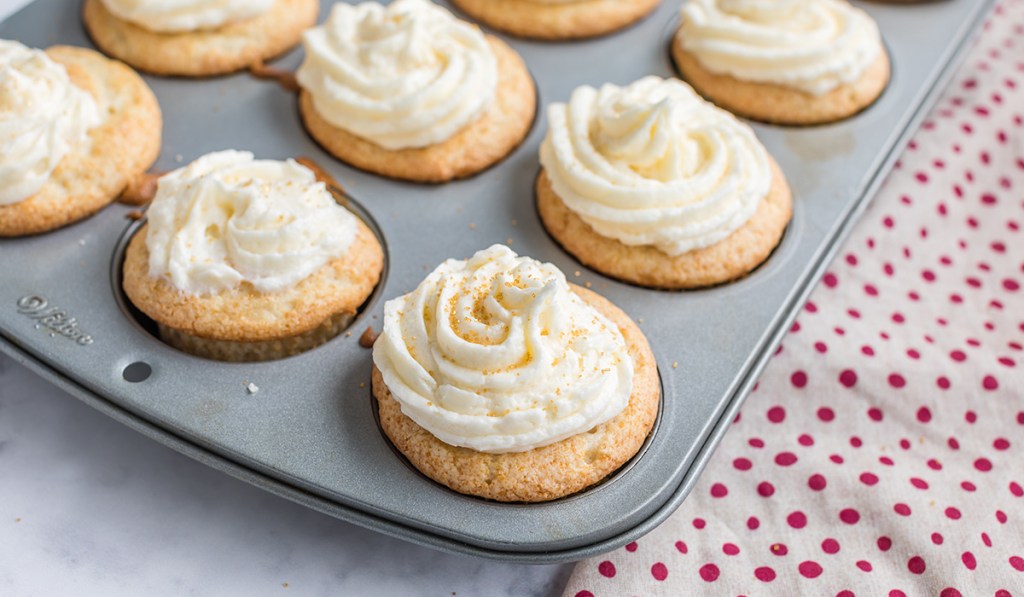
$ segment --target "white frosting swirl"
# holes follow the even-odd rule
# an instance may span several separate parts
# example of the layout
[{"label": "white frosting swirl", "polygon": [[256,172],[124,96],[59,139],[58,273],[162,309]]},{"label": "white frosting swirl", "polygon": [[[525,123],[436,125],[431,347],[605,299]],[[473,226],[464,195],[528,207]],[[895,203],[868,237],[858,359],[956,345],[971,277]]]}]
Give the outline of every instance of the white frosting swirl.
[{"label": "white frosting swirl", "polygon": [[151,31],[162,33],[175,33],[214,29],[225,25],[261,15],[269,11],[274,4],[274,0],[101,0],[108,10],[119,19],[131,22]]},{"label": "white frosting swirl", "polygon": [[650,76],[622,88],[608,83],[599,90],[584,85],[574,91],[568,104],[554,103],[548,108],[549,132],[540,149],[540,160],[557,196],[598,233],[628,245],[651,245],[672,257],[720,242],[750,219],[771,188],[772,172],[768,155],[750,128],[731,115],[702,100],[683,82]]},{"label": "white frosting swirl", "polygon": [[632,389],[633,363],[624,338],[616,326],[573,292],[557,267],[517,255],[507,247],[497,244],[465,260],[448,260],[431,273],[412,293],[386,302],[382,333],[374,345],[373,360],[404,413],[443,442],[489,453],[519,452],[554,443],[588,430],[614,417],[627,406]]},{"label": "white frosting swirl", "polygon": [[372,1],[354,6],[343,3],[336,3],[326,24],[304,33],[306,59],[297,74],[299,84],[311,94],[315,109],[327,122],[390,150],[423,147],[443,142],[479,118],[494,100],[498,78],[497,61],[486,38],[477,27],[457,19],[448,11],[425,0],[398,0],[387,6]]},{"label": "white frosting swirl", "polygon": [[42,188],[65,155],[73,148],[88,140],[88,130],[101,122],[98,108],[92,96],[72,83],[65,68],[48,57],[43,51],[29,48],[15,41],[0,40],[0,205],[10,205],[28,199]]},{"label": "white frosting swirl", "polygon": [[741,80],[781,85],[816,95],[824,94],[842,85],[857,81],[882,50],[880,35],[876,24],[870,16],[845,0],[686,0],[682,8],[682,22],[678,40],[684,50],[693,55],[708,71],[732,76]]},{"label": "white frosting swirl", "polygon": [[200,295],[231,289],[245,281],[261,292],[281,291],[301,281],[329,262],[345,254],[357,231],[356,217],[338,204],[312,171],[294,161],[254,160],[252,153],[229,150],[208,154],[160,178],[156,195],[148,211],[149,274],[153,277],[162,277],[185,294]]}]

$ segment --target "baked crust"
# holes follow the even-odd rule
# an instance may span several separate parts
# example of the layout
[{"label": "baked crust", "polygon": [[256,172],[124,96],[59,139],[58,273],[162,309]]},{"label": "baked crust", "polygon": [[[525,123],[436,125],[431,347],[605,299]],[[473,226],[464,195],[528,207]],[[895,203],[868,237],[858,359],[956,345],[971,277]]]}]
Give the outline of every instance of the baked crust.
[{"label": "baked crust", "polygon": [[760,203],[753,217],[720,243],[672,257],[652,246],[631,246],[599,234],[577,214],[569,209],[553,189],[545,170],[541,171],[536,184],[537,206],[542,223],[554,239],[583,264],[608,276],[642,286],[674,290],[698,288],[727,282],[744,276],[765,261],[778,244],[792,215],[792,196],[784,175],[775,161],[769,157],[773,175],[772,185],[767,197]]},{"label": "baked crust", "polygon": [[82,15],[87,32],[102,51],[137,68],[153,74],[201,77],[225,74],[246,68],[256,61],[268,59],[283,53],[298,43],[304,30],[315,24],[319,10],[319,0],[276,0],[271,9],[265,14],[210,30],[176,33],[154,32],[116,17],[103,4],[101,0],[85,0]]},{"label": "baked crust", "polygon": [[307,131],[320,145],[337,158],[357,168],[388,177],[419,182],[439,183],[473,175],[499,162],[515,149],[529,133],[536,110],[536,88],[524,62],[512,48],[494,36],[487,36],[498,62],[499,80],[494,102],[480,118],[443,142],[421,148],[389,150],[329,123],[316,110],[309,92],[301,90],[299,101],[300,112]]},{"label": "baked crust", "polygon": [[89,93],[96,102],[102,121],[88,132],[88,142],[73,148],[66,154],[40,190],[24,201],[0,207],[0,236],[19,236],[46,232],[90,216],[116,199],[132,179],[144,172],[153,164],[160,152],[162,125],[161,111],[154,94],[138,74],[122,63],[108,59],[94,50],[67,46],[54,46],[46,50],[48,56],[65,67],[73,84]]},{"label": "baked crust", "polygon": [[536,502],[552,500],[578,492],[597,483],[621,467],[639,451],[654,425],[660,398],[660,386],[656,362],[645,337],[636,324],[621,310],[606,299],[591,291],[573,285],[577,294],[618,326],[625,339],[634,362],[633,389],[626,409],[608,422],[559,442],[524,452],[491,454],[445,444],[405,415],[387,387],[379,370],[374,366],[372,376],[372,389],[378,403],[381,428],[398,450],[419,470],[432,479],[458,492],[505,502]]},{"label": "baked crust", "polygon": [[739,80],[731,76],[716,74],[706,70],[697,58],[683,49],[680,30],[673,39],[671,50],[674,63],[681,76],[706,98],[721,107],[737,115],[759,121],[787,125],[809,125],[824,124],[841,120],[857,114],[874,103],[886,88],[890,78],[890,63],[887,50],[883,46],[877,58],[856,82],[842,85],[825,94],[815,95],[784,86]]},{"label": "baked crust", "polygon": [[273,293],[260,293],[246,282],[233,289],[209,295],[193,296],[181,292],[164,279],[149,276],[149,252],[145,241],[149,224],[143,226],[134,236],[128,246],[123,267],[123,287],[132,304],[159,324],[200,339],[241,342],[275,341],[293,337],[315,330],[333,317],[342,314],[354,314],[372,292],[379,280],[383,265],[383,251],[376,237],[364,223],[359,221],[356,236],[345,255],[328,264],[288,289]]},{"label": "baked crust", "polygon": [[561,4],[544,4],[527,0],[453,0],[454,5],[469,16],[492,28],[520,37],[550,40],[566,40],[588,38],[608,34],[627,27],[651,13],[658,5],[661,0],[590,0]]}]

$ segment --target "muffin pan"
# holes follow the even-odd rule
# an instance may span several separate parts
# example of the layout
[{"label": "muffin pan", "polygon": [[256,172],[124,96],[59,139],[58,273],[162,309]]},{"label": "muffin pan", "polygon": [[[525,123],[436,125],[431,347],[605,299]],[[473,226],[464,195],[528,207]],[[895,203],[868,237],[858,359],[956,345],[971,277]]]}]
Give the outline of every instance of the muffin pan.
[{"label": "muffin pan", "polygon": [[[564,562],[607,551],[640,537],[670,515],[685,498],[769,358],[832,257],[939,92],[994,0],[950,0],[912,5],[862,4],[878,21],[892,56],[894,71],[889,88],[874,106],[847,121],[827,126],[792,128],[753,125],[786,173],[794,193],[794,217],[781,244],[763,266],[739,282],[699,291],[663,292],[626,285],[591,272],[568,256],[544,231],[535,212],[533,185],[539,169],[536,152],[545,132],[544,104],[565,100],[577,84],[628,83],[646,74],[674,75],[667,48],[677,23],[678,2],[666,0],[653,15],[626,31],[597,40],[554,44],[509,40],[527,62],[538,83],[542,111],[525,143],[501,164],[469,180],[433,187],[396,182],[351,169],[328,156],[302,131],[293,94],[244,74],[201,81],[147,77],[164,111],[164,147],[155,170],[170,170],[209,151],[230,148],[252,150],[259,158],[311,157],[343,183],[357,211],[379,233],[388,256],[383,281],[347,333],[305,354],[267,363],[229,364],[192,357],[162,344],[136,318],[118,290],[121,250],[137,224],[124,218],[131,208],[115,205],[84,221],[47,235],[0,241],[0,348],[70,393],[129,426],[204,463],[319,511],[401,538],[442,549],[523,562]],[[378,429],[370,389],[371,353],[357,341],[366,326],[379,330],[384,300],[409,291],[444,258],[467,256],[496,242],[560,267],[572,283],[587,284],[631,315],[648,336],[660,368],[664,396],[658,424],[641,453],[607,481],[578,495],[539,505],[501,504],[456,494],[418,474],[394,453]],[[38,0],[0,25],[0,36],[43,47],[58,43],[89,46],[76,7],[60,0]],[[302,58],[299,49],[276,63],[294,70]],[[331,6],[324,0],[321,21]]]}]

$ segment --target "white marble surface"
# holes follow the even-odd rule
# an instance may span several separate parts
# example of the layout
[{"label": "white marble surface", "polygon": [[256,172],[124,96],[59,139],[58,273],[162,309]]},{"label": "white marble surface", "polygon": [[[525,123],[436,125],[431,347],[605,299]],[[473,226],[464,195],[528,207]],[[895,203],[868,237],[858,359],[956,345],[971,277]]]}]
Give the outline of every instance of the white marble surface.
[{"label": "white marble surface", "polygon": [[[111,597],[122,595],[428,595],[447,596],[558,595],[565,583],[572,566],[520,566],[438,552],[386,537],[308,510],[209,468],[160,445],[102,415],[0,354],[0,596],[101,595]],[[28,1],[0,0],[0,20]]]}]

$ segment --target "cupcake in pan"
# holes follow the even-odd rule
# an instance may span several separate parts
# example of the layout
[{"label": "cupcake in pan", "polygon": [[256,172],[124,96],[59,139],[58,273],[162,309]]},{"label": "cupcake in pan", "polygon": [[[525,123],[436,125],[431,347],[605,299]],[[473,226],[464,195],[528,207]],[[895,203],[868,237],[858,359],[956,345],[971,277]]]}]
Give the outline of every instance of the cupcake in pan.
[{"label": "cupcake in pan", "polygon": [[629,26],[652,12],[661,0],[453,0],[453,4],[470,16],[491,27],[522,37],[551,40],[566,40],[592,37],[607,34]]},{"label": "cupcake in pan", "polygon": [[383,251],[376,237],[365,224],[337,202],[311,170],[293,161],[255,160],[249,152],[223,151],[205,155],[185,167],[161,177],[144,225],[129,242],[123,267],[123,287],[131,303],[157,323],[161,338],[170,345],[197,356],[228,361],[257,361],[284,357],[306,351],[331,339],[346,327],[377,284],[383,267]]},{"label": "cupcake in pan", "polygon": [[15,41],[0,40],[0,236],[19,236],[49,231],[89,216],[117,198],[132,179],[150,167],[161,150],[161,113],[156,98],[143,80],[128,67],[88,49],[56,45],[46,50],[31,49]]},{"label": "cupcake in pan", "polygon": [[594,292],[570,285],[556,267],[517,255],[505,246],[495,245],[464,260],[448,260],[431,273],[413,292],[386,302],[383,329],[373,348],[373,386],[383,431],[418,470],[456,491],[494,500],[532,502],[556,499],[592,486],[619,468],[638,452],[655,423],[661,393],[655,361],[643,333],[622,311]]},{"label": "cupcake in pan", "polygon": [[389,177],[425,182],[441,182],[472,175],[501,160],[520,144],[530,130],[536,107],[536,90],[525,65],[516,52],[496,37],[484,35],[476,26],[456,19],[450,12],[425,0],[398,0],[387,6],[370,1],[356,6],[336,3],[326,23],[304,33],[305,59],[297,74],[300,91],[300,111],[308,132],[331,154],[356,167]]},{"label": "cupcake in pan", "polygon": [[677,67],[685,79],[704,96],[736,114],[762,121],[782,124],[805,125],[833,122],[856,114],[873,103],[884,90],[890,78],[890,62],[876,23],[867,13],[844,0],[686,0],[682,7],[681,24],[672,44],[672,54]]},{"label": "cupcake in pan", "polygon": [[549,130],[540,150],[541,171],[536,184],[538,212],[546,229],[564,248],[586,265],[609,276],[640,285],[668,289],[686,289],[727,282],[747,274],[765,260],[779,242],[792,213],[792,198],[784,175],[748,126],[701,98],[682,81],[651,76],[623,87],[607,84],[598,90],[586,85],[575,89],[568,104],[553,103],[548,110]]},{"label": "cupcake in pan", "polygon": [[275,57],[299,43],[303,30],[315,24],[319,8],[319,0],[84,0],[83,20],[89,34],[102,51],[139,69],[159,75],[208,76],[224,74],[243,69],[255,62]]}]

